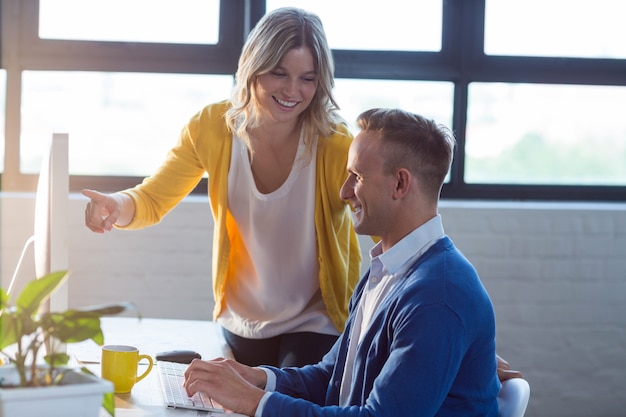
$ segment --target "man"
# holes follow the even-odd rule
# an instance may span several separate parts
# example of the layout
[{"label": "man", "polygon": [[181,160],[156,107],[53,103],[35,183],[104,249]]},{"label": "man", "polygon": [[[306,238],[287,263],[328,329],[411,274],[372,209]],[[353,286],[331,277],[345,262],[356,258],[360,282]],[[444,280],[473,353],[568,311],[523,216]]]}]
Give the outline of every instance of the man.
[{"label": "man", "polygon": [[341,197],[352,204],[356,233],[377,236],[381,239],[370,252],[371,267],[358,284],[351,299],[349,317],[344,331],[335,345],[320,363],[299,368],[248,367],[229,360],[194,361],[187,370],[185,383],[189,395],[203,390],[229,409],[249,416],[410,416],[497,416],[497,396],[500,385],[496,368],[494,311],[490,299],[473,267],[444,233],[438,206],[440,190],[451,163],[454,147],[454,138],[448,129],[420,116],[397,109],[372,109],[361,114],[357,122],[361,130],[351,145],[348,158],[348,177],[341,190]]}]

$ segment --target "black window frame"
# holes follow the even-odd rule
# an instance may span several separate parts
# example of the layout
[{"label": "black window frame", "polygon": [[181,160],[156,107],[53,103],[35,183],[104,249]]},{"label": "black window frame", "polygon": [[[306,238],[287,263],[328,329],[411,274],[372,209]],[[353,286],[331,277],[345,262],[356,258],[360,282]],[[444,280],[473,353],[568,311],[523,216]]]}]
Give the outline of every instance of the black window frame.
[{"label": "black window frame", "polygon": [[[442,198],[451,199],[567,201],[626,201],[626,186],[544,185],[492,184],[466,183],[464,179],[465,155],[465,136],[467,120],[468,87],[471,82],[490,82],[548,84],[603,85],[626,86],[626,59],[552,58],[516,56],[493,56],[484,54],[485,0],[443,0],[442,47],[440,52],[370,51],[352,50],[333,50],[337,78],[381,79],[427,81],[445,81],[454,83],[453,126],[457,141],[457,148],[450,174],[450,181],[443,186]],[[254,21],[258,21],[266,9],[258,10]]]},{"label": "black window frame", "polygon": [[[465,155],[464,150],[468,100],[468,86],[473,82],[486,82],[626,86],[626,59],[553,58],[517,56],[489,56],[484,54],[485,0],[443,0],[442,45],[440,52],[333,50],[337,78],[443,81],[454,83],[453,126],[458,144],[450,175],[450,181],[443,186],[442,198],[449,199],[564,201],[626,201],[626,186],[548,185],[490,184],[466,183],[464,179]],[[76,70],[92,70],[234,74],[239,54],[247,33],[266,11],[265,0],[221,0],[219,44],[214,47],[192,45],[142,45],[136,61],[112,63],[109,68],[95,68],[86,60],[81,68],[71,67]],[[135,177],[90,177],[71,176],[70,189],[76,191],[86,187],[113,191],[132,186],[142,180]],[[28,46],[35,57],[25,63],[28,69],[67,69],[64,65],[64,56],[51,57],[46,55],[45,42],[68,42],[64,41],[42,41],[31,32]],[[84,54],[86,59],[94,54],[107,55],[118,46],[114,41],[109,47],[86,42],[68,47],[67,55]],[[174,58],[171,66],[156,70],[142,63],[152,54],[168,51]],[[206,193],[206,179],[202,181],[193,193]],[[38,58],[46,64],[38,67]],[[128,48],[139,45],[123,44]],[[36,0],[28,0],[32,6]]]}]

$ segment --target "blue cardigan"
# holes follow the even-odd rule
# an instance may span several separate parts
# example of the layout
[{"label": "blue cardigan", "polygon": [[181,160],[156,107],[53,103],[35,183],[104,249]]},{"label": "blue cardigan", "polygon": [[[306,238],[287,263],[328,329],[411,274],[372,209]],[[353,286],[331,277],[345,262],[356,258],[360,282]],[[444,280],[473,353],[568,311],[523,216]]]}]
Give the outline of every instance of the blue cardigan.
[{"label": "blue cardigan", "polygon": [[497,417],[497,396],[500,386],[496,369],[495,334],[495,316],[491,301],[474,268],[447,236],[437,242],[413,265],[406,277],[401,278],[376,311],[357,351],[354,367],[353,385],[349,397],[350,407],[338,407],[340,388],[351,330],[357,306],[367,279],[367,273],[360,281],[352,296],[346,328],[332,349],[324,357],[320,363],[299,368],[270,368],[276,375],[276,391],[269,396],[263,410],[263,416],[378,416],[382,417],[467,416]]}]

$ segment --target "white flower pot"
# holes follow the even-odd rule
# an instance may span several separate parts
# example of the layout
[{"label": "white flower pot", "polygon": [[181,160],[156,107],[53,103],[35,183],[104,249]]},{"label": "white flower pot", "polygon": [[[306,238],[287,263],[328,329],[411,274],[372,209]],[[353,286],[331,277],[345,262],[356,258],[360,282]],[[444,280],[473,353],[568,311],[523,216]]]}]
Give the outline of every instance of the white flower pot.
[{"label": "white flower pot", "polygon": [[[63,385],[32,388],[0,388],[0,417],[96,417],[100,416],[100,410],[104,393],[113,392],[113,386],[111,382],[96,377],[76,370],[72,370],[65,376]],[[13,365],[0,366],[0,379],[4,385],[18,383],[18,373]]]}]

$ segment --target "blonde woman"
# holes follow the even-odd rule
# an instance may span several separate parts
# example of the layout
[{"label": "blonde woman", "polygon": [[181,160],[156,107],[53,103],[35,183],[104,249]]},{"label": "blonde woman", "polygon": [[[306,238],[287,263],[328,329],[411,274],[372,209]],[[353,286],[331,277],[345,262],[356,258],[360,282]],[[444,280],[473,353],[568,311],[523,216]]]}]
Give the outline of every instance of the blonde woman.
[{"label": "blonde woman", "polygon": [[102,233],[113,229],[139,229],[157,223],[194,189],[206,172],[211,211],[215,222],[212,259],[213,294],[215,299],[214,319],[222,326],[224,335],[237,361],[249,365],[299,366],[318,362],[335,342],[346,321],[348,302],[359,276],[361,255],[348,204],[340,198],[340,189],[346,176],[345,167],[352,136],[337,113],[338,107],[332,94],[334,63],[319,16],[296,8],[281,8],[266,14],[249,35],[240,57],[233,95],[229,100],[208,105],[191,118],[165,161],[155,173],[134,188],[110,194],[83,189],[83,194],[91,199],[86,208],[86,224],[93,232]]}]

